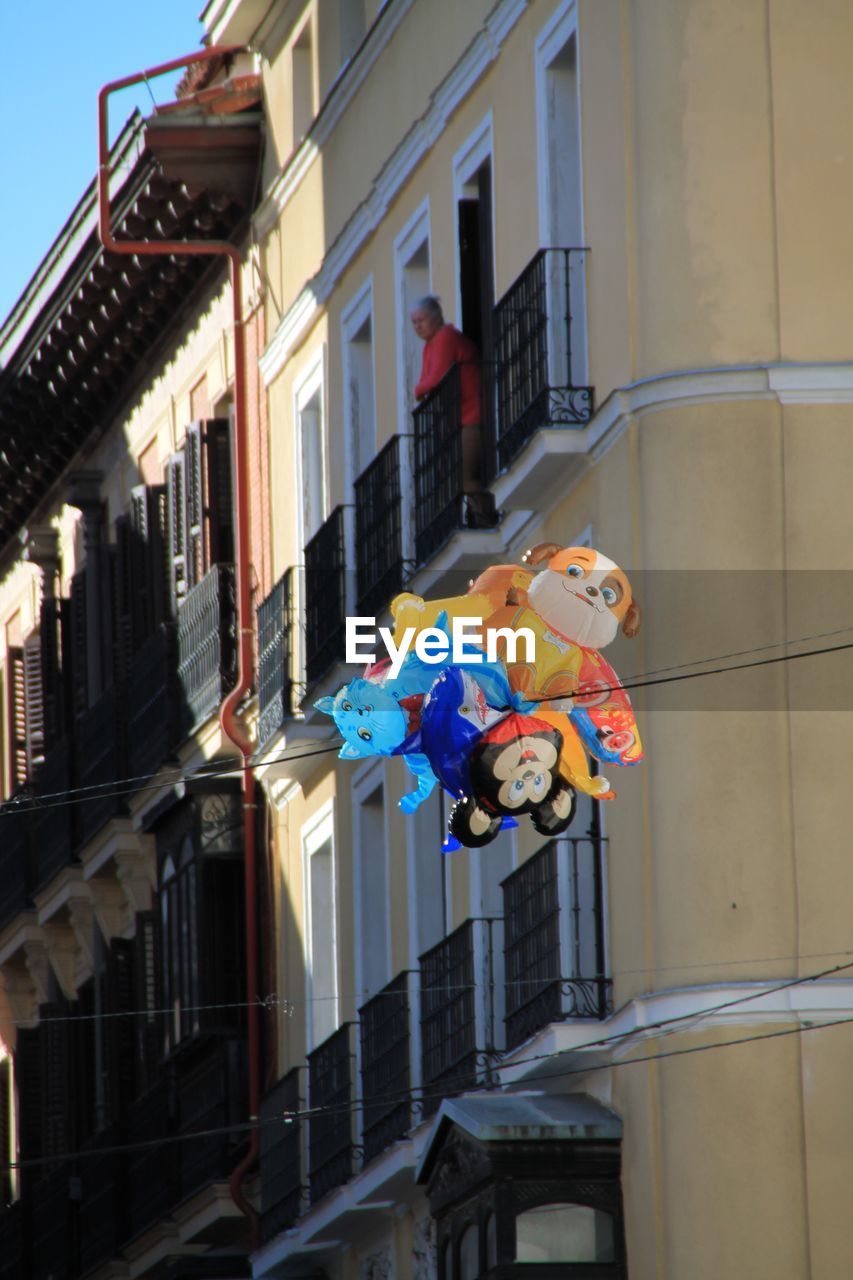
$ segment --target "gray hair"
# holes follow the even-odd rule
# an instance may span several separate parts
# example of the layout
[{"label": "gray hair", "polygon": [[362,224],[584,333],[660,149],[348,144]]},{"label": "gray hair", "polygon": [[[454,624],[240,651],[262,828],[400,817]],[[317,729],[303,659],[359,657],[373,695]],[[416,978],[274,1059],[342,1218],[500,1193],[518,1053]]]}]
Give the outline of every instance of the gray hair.
[{"label": "gray hair", "polygon": [[443,312],[440,298],[436,295],[428,294],[415,300],[412,304],[410,314],[418,310],[423,310],[442,319],[443,321]]}]

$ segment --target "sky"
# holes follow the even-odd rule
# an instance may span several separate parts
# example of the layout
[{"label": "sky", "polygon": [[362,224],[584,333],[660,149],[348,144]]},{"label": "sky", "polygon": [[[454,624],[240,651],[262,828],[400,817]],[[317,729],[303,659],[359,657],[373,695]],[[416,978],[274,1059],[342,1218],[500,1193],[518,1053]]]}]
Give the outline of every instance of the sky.
[{"label": "sky", "polygon": [[[3,34],[3,71],[0,77],[0,323],[4,321],[91,180],[97,169],[97,94],[102,84],[194,52],[200,47],[203,30],[198,18],[205,0],[50,0],[0,0],[0,28]],[[115,134],[136,106],[149,115],[153,101],[143,85],[116,95],[110,101],[111,136]],[[177,76],[153,82],[151,88],[158,100],[168,101]]]}]

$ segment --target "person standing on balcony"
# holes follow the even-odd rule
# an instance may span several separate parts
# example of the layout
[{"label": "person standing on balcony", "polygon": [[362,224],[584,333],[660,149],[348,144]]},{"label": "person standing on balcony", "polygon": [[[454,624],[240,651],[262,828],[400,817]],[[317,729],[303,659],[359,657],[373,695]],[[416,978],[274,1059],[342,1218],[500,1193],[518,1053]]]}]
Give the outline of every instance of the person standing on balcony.
[{"label": "person standing on balcony", "polygon": [[468,509],[467,526],[475,528],[493,528],[498,522],[493,496],[484,483],[484,470],[479,351],[474,342],[453,325],[445,322],[440,301],[435,295],[428,295],[417,300],[411,312],[411,320],[416,336],[424,342],[420,379],[415,388],[415,397],[420,401],[436,388],[454,364],[460,365],[462,481]]}]

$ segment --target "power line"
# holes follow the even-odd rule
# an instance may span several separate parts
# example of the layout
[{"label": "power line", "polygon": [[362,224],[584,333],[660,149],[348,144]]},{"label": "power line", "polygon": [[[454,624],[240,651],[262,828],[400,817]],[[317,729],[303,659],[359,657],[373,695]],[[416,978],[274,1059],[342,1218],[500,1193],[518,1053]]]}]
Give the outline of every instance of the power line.
[{"label": "power line", "polygon": [[[0,820],[27,811],[47,810],[71,804],[151,790],[158,790],[184,782],[227,777],[235,773],[279,763],[287,763],[337,751],[342,741],[339,737],[325,745],[300,749],[268,759],[258,758],[257,753],[244,762],[238,758],[225,768],[210,769],[178,774],[152,782],[145,778],[146,786],[125,785],[138,780],[127,778],[54,792],[39,796],[21,796],[5,802],[0,814]],[[804,658],[815,657],[852,650],[851,643],[817,648],[807,651],[679,674],[654,676],[641,675],[619,686],[601,686],[596,692],[605,693],[641,689],[778,664]],[[785,640],[743,651],[701,659],[675,667],[659,669],[664,672],[680,670],[682,666],[696,666],[703,662],[720,662],[739,653],[753,653],[787,644],[802,643],[822,635],[828,636],[850,631],[853,627],[836,630],[794,640]],[[586,696],[578,690],[539,698],[538,702],[561,701]],[[52,800],[57,803],[43,804],[43,800]]]}]

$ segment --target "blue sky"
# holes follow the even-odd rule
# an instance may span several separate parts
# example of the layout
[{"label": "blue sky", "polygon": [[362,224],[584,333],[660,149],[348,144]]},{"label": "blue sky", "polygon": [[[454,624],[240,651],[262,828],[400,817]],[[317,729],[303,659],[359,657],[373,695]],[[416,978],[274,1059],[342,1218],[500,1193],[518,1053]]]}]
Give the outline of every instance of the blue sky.
[{"label": "blue sky", "polygon": [[[0,321],[4,320],[95,173],[97,164],[97,92],[104,83],[198,50],[204,32],[198,19],[204,0],[3,0],[3,73],[0,85]],[[137,104],[146,115],[153,105],[144,85],[111,99],[110,120],[113,134]],[[151,87],[160,101],[170,99],[175,77],[156,81]]]}]

